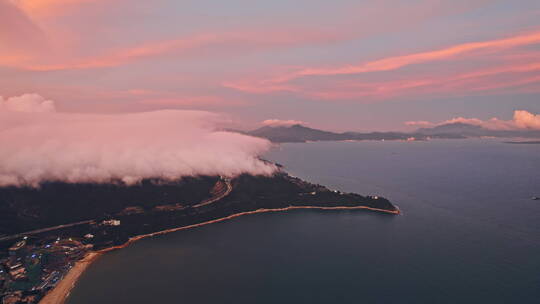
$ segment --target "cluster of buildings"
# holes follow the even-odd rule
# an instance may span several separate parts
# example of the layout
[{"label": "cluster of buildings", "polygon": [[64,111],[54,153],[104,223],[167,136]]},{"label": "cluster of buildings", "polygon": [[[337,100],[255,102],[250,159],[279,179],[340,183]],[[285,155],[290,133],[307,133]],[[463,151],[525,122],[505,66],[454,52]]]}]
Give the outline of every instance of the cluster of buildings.
[{"label": "cluster of buildings", "polygon": [[109,219],[111,220],[104,220],[102,223],[102,225],[113,226],[119,226],[121,225],[121,221],[119,220],[113,219]]},{"label": "cluster of buildings", "polygon": [[46,292],[54,287],[70,269],[75,261],[81,259],[92,246],[91,244],[85,244],[85,242],[70,238],[63,239],[54,237],[46,239],[35,240],[25,237],[13,244],[8,250],[6,255],[0,257],[0,304],[37,303],[44,296]]}]

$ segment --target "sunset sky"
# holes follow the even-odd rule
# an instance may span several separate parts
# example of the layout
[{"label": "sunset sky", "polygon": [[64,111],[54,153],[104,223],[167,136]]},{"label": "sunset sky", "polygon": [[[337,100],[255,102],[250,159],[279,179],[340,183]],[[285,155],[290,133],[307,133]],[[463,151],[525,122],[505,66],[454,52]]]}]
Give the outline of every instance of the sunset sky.
[{"label": "sunset sky", "polygon": [[238,123],[252,128],[262,121],[272,119],[305,121],[312,126],[336,130],[401,130],[409,128],[407,121],[442,121],[456,117],[511,119],[516,109],[540,114],[540,1],[536,0],[449,0],[367,1],[277,0],[180,1],[172,0],[0,0],[0,95],[6,99],[28,93],[35,93],[54,102],[57,110],[62,112],[103,113],[134,112],[165,109],[193,109],[225,113]]}]

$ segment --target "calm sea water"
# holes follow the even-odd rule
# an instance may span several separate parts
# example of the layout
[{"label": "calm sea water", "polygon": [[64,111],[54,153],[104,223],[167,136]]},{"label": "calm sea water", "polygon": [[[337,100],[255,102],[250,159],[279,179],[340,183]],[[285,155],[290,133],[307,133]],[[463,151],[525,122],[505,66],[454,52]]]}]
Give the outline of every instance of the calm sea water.
[{"label": "calm sea water", "polygon": [[394,217],[365,212],[333,212],[311,211],[255,215],[138,242],[127,248],[107,254],[98,260],[82,277],[69,298],[68,304],[101,303],[540,303],[540,201],[530,200],[533,195],[540,196],[540,145],[509,145],[496,140],[450,140],[423,142],[383,142],[286,144],[268,154],[268,158],[285,165],[291,174],[340,190],[382,195],[399,205],[405,214]]}]

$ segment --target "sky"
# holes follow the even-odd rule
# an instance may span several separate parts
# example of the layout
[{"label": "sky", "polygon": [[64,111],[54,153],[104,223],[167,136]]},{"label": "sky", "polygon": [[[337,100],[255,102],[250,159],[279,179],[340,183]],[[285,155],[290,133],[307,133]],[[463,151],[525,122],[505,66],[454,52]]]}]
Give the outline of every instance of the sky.
[{"label": "sky", "polygon": [[253,128],[265,121],[301,121],[311,126],[340,131],[406,130],[414,126],[413,121],[436,122],[455,118],[512,120],[517,109],[540,114],[540,1],[448,0],[363,0],[275,0],[271,1],[247,0],[210,1],[157,0],[0,0],[0,95],[6,100],[26,94],[37,94],[46,101],[52,101],[57,112],[108,114],[154,111],[168,109],[220,112],[240,127]]}]

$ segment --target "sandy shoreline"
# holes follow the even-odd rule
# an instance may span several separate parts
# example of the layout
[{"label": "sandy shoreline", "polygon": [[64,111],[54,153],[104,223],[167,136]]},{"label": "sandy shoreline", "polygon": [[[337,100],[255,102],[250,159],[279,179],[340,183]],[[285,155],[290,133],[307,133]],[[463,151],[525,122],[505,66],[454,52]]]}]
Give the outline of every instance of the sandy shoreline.
[{"label": "sandy shoreline", "polygon": [[43,299],[38,303],[43,304],[60,304],[64,303],[70,292],[79,278],[82,273],[87,269],[89,265],[99,257],[102,254],[98,252],[89,252],[84,258],[76,262],[75,264],[56,286],[54,289],[47,293]]},{"label": "sandy shoreline", "polygon": [[363,206],[345,207],[346,206],[338,207],[303,206],[290,206],[285,208],[263,209],[259,209],[252,211],[242,212],[225,217],[196,224],[169,229],[143,235],[136,236],[131,238],[125,243],[121,245],[96,251],[89,252],[84,258],[77,262],[64,278],[58,284],[55,288],[48,293],[38,304],[64,304],[70,292],[76,283],[80,276],[88,267],[94,261],[102,254],[111,251],[127,247],[134,242],[146,238],[169,233],[203,226],[233,219],[245,215],[273,212],[280,212],[303,209],[326,210],[367,210],[397,215],[400,214],[400,210],[393,211],[382,209]]}]

